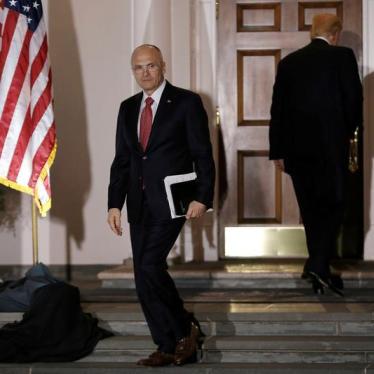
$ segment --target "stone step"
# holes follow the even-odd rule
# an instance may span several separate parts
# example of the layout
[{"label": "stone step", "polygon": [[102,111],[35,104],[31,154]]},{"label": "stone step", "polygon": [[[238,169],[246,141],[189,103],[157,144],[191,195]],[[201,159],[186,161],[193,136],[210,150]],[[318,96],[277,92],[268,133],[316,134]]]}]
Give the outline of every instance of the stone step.
[{"label": "stone step", "polygon": [[[289,336],[260,336],[248,337],[229,336],[225,337],[208,337],[204,343],[201,362],[210,364],[215,363],[332,363],[353,363],[357,364],[374,363],[374,340],[370,337],[343,337]],[[136,362],[139,358],[146,357],[156,349],[150,337],[144,336],[132,336],[124,337],[116,336],[99,342],[94,353],[80,361],[85,362]]]},{"label": "stone step", "polygon": [[[202,323],[219,323],[242,322],[246,323],[267,322],[287,323],[291,322],[300,323],[304,322],[309,323],[318,322],[316,323],[327,322],[337,323],[341,322],[348,323],[356,322],[363,323],[369,323],[374,322],[374,314],[371,312],[325,312],[294,312],[285,310],[277,312],[272,311],[264,312],[258,312],[254,311],[248,312],[229,312],[221,311],[217,308],[217,312],[207,312],[197,311],[194,313],[197,319]],[[110,312],[97,310],[99,311],[91,311],[93,315],[103,322],[144,322],[145,320],[142,311],[124,312]],[[13,321],[15,317],[21,317],[20,313],[0,313],[0,320],[9,321]]]},{"label": "stone step", "polygon": [[[294,351],[339,351],[358,352],[362,351],[369,352],[374,352],[374,338],[366,336],[362,337],[352,336],[279,336],[275,335],[271,336],[261,336],[215,336],[205,338],[203,347],[204,351],[236,351],[259,350]],[[143,350],[152,351],[156,348],[150,336],[115,336],[100,341],[97,345],[96,349],[102,351],[130,351]]]},{"label": "stone step", "polygon": [[196,364],[177,367],[172,365],[167,367],[153,368],[146,368],[138,366],[134,364],[113,362],[109,363],[89,362],[75,362],[73,363],[52,363],[20,364],[0,364],[0,373],[3,374],[151,374],[163,374],[167,373],[174,374],[275,374],[349,374],[374,374],[374,365],[370,364],[307,364],[309,363],[297,364],[284,363],[278,364],[269,363],[253,364],[226,363],[210,364]]},{"label": "stone step", "polygon": [[[289,317],[283,321],[281,320],[265,321],[267,320],[237,321],[204,321],[200,320],[202,330],[206,336],[229,336],[233,335],[240,336],[274,335],[283,336],[350,336],[358,336],[363,337],[367,336],[374,337],[374,321],[362,321],[358,320],[352,321],[332,321],[311,320],[305,319],[302,321],[286,321]],[[149,329],[145,321],[111,320],[100,320],[99,325],[105,329],[112,332],[116,335],[125,336],[146,336],[150,335]],[[2,321],[0,325],[1,326],[11,321]],[[13,321],[21,318],[16,318],[11,320]]]},{"label": "stone step", "polygon": [[[194,311],[196,317],[200,322],[202,329],[207,336],[228,336],[235,335],[239,336],[270,335],[276,334],[282,336],[288,335],[347,336],[374,336],[374,304],[368,304],[246,304],[232,304],[228,303],[223,305],[209,304],[186,305],[187,309]],[[88,306],[86,310],[92,312],[101,322],[104,327],[112,331],[117,335],[135,335],[139,336],[149,335],[149,331],[143,315],[138,305],[134,304],[129,305],[107,304],[101,305],[97,304]]]},{"label": "stone step", "polygon": [[[343,300],[341,303],[339,298],[316,298],[316,302],[295,302],[288,300],[280,294],[278,298],[264,303],[233,303],[229,302],[221,303],[185,303],[186,309],[193,312],[199,321],[206,322],[272,322],[276,321],[285,322],[370,322],[374,321],[374,303],[354,303]],[[144,322],[144,316],[139,302],[129,303],[100,303],[81,303],[83,311],[92,314],[102,321],[137,322]],[[4,323],[18,320],[22,318],[23,313],[0,313],[0,321]]]},{"label": "stone step", "polygon": [[[171,274],[178,289],[188,288],[189,289],[194,289],[198,288],[203,289],[298,289],[309,288],[309,286],[305,280],[300,279],[299,275],[286,278],[282,276],[284,274],[272,274],[269,278],[267,273],[261,277],[258,274],[254,277],[250,277],[244,278],[241,274],[240,277],[235,277],[235,274],[230,276],[230,278],[225,277],[212,279],[193,277],[187,275],[184,277],[178,276]],[[135,289],[135,283],[133,279],[118,279],[102,278],[102,288]],[[343,277],[344,284],[346,289],[358,289],[367,288],[374,289],[374,279],[350,278]]]},{"label": "stone step", "polygon": [[[329,303],[333,302],[338,303],[374,303],[374,289],[367,288],[349,289],[344,289],[344,297],[338,296],[327,289],[325,295],[319,295],[314,293],[310,285],[305,282],[304,288],[272,289],[262,289],[250,288],[246,289],[228,288],[217,289],[183,288],[179,289],[179,293],[186,303],[243,303]],[[109,288],[98,288],[83,291],[81,294],[81,300],[85,303],[136,303],[138,300],[135,290],[131,289]]]},{"label": "stone step", "polygon": [[[177,264],[169,267],[169,271],[178,288],[194,288],[217,289],[228,288],[243,289],[279,289],[306,288],[306,282],[300,278],[305,260],[279,259],[271,261],[253,259],[239,262],[227,261]],[[339,261],[334,263],[334,270],[341,275],[345,283],[346,289],[367,288],[374,288],[374,263],[368,262],[359,262]],[[109,268],[98,273],[98,277],[104,288],[124,288],[131,289],[135,287],[134,282],[133,269],[130,261],[129,264]]]},{"label": "stone step", "polygon": [[[250,321],[240,322],[212,321],[206,322],[202,321],[200,324],[203,331],[207,336],[229,336],[233,335],[242,336],[270,335],[289,336],[289,335],[302,336],[306,335],[313,336],[374,336],[374,322],[350,321],[295,321]],[[149,330],[145,321],[103,321],[99,324],[104,328],[122,336],[133,335],[138,336],[149,335]]]},{"label": "stone step", "polygon": [[[211,303],[203,304],[186,304],[187,309],[193,311],[199,321],[204,332],[208,336],[234,336],[272,335],[276,334],[280,336],[294,335],[341,336],[374,336],[374,304],[370,303],[357,304],[353,303],[331,303],[298,303],[248,304],[232,303],[218,304]],[[149,335],[149,331],[140,307],[137,303],[125,304],[111,303],[105,304],[97,303],[95,304],[83,304],[84,311],[91,313],[99,319],[101,326],[112,331],[117,335],[133,335],[140,336]],[[22,319],[22,313],[0,313],[0,325]]]}]

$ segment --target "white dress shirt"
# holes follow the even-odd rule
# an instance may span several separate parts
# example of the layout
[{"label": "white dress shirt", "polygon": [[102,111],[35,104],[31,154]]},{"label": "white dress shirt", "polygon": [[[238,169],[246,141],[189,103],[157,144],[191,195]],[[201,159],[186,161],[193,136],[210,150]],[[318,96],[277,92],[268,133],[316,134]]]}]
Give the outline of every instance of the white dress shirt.
[{"label": "white dress shirt", "polygon": [[322,36],[318,36],[313,39],[320,39],[325,41],[330,45],[331,45],[328,39]]}]

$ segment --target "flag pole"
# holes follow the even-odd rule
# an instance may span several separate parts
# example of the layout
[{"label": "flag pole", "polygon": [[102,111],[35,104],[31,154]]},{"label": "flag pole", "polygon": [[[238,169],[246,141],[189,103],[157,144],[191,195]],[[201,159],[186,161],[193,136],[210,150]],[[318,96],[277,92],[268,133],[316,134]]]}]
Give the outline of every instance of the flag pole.
[{"label": "flag pole", "polygon": [[39,262],[38,255],[38,225],[37,208],[33,196],[31,201],[32,203],[32,236],[33,256],[33,265],[35,265]]}]

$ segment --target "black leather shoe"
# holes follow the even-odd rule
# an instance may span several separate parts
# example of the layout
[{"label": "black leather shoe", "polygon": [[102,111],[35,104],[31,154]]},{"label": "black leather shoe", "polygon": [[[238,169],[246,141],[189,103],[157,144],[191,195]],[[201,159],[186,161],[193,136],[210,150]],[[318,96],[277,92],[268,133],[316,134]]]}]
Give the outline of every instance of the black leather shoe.
[{"label": "black leather shoe", "polygon": [[[309,274],[309,278],[311,281],[313,289],[316,294],[323,294],[325,293],[325,289],[328,289],[334,293],[339,296],[344,297],[344,293],[342,292],[343,286],[343,282],[340,277],[337,276],[323,277],[316,273],[309,271],[308,274]],[[340,284],[339,282],[338,280],[340,280]]]}]

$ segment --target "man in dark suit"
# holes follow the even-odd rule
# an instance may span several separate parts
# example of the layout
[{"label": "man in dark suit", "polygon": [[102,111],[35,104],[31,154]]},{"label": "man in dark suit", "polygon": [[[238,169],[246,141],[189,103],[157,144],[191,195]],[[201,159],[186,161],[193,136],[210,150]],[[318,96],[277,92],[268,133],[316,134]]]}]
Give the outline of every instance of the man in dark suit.
[{"label": "man in dark suit", "polygon": [[290,174],[293,183],[305,230],[309,255],[304,268],[303,277],[312,282],[315,292],[321,293],[327,288],[341,295],[342,282],[335,283],[330,271],[330,260],[343,218],[344,200],[348,162],[349,141],[353,136],[356,127],[362,125],[362,89],[356,60],[351,49],[337,45],[342,26],[338,17],[330,14],[321,14],[314,17],[311,32],[312,42],[306,46],[288,55],[280,61],[274,86],[269,136],[270,144],[270,159],[274,160],[276,167]]},{"label": "man in dark suit", "polygon": [[172,279],[168,273],[166,259],[185,222],[185,217],[172,219],[164,185],[165,176],[197,172],[197,186],[194,200],[190,203],[186,215],[187,219],[201,217],[212,205],[214,189],[215,170],[210,139],[207,116],[199,96],[193,92],[173,86],[164,79],[165,65],[161,52],[155,45],[143,45],[136,48],[132,54],[131,63],[135,79],[143,91],[122,102],[119,111],[117,126],[115,157],[111,167],[110,181],[108,195],[108,223],[115,234],[122,235],[121,210],[126,199],[134,264],[134,270],[137,294],[154,341],[158,349],[147,358],[140,360],[137,364],[149,366],[162,366],[174,363],[178,365],[196,361],[197,351],[201,333],[197,321],[185,309]]}]

